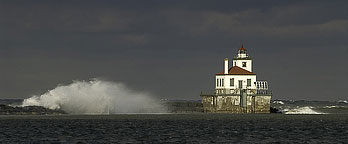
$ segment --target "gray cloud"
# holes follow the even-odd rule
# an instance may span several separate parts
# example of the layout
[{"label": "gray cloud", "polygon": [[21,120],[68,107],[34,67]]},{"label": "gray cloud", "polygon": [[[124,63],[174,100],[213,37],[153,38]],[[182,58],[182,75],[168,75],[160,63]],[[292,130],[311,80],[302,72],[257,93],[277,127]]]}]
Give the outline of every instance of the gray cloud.
[{"label": "gray cloud", "polygon": [[111,1],[78,1],[74,2],[64,1],[38,1],[34,2],[6,1],[0,1],[0,65],[1,69],[0,98],[6,98],[10,97],[23,98],[28,97],[33,94],[43,93],[61,83],[68,83],[75,79],[87,79],[97,77],[123,82],[136,89],[147,90],[162,98],[177,99],[199,99],[199,91],[214,88],[214,74],[222,69],[222,61],[224,57],[233,57],[242,40],[254,60],[254,69],[260,79],[268,79],[275,94],[273,98],[331,100],[346,99],[345,93],[348,69],[346,65],[347,58],[348,18],[345,1],[269,1],[261,2],[255,1],[222,1],[218,3],[209,1],[174,1],[170,2],[152,1],[115,2]]}]

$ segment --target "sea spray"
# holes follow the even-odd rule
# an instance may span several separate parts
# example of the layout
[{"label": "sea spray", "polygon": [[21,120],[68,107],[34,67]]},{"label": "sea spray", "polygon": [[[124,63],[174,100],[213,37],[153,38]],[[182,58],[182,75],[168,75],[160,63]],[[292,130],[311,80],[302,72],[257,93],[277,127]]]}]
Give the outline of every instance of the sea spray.
[{"label": "sea spray", "polygon": [[143,92],[136,92],[127,88],[124,84],[95,79],[90,81],[75,81],[68,85],[60,85],[53,89],[45,93],[40,96],[33,96],[23,101],[23,106],[34,105],[38,106],[42,106],[51,109],[60,109],[68,113],[73,114],[98,114],[121,113],[161,113],[165,112],[166,108],[158,101],[152,98],[149,93]]},{"label": "sea spray", "polygon": [[308,106],[304,106],[306,107],[301,107],[289,110],[286,110],[285,109],[284,114],[327,114],[325,113],[315,111],[310,107]]}]

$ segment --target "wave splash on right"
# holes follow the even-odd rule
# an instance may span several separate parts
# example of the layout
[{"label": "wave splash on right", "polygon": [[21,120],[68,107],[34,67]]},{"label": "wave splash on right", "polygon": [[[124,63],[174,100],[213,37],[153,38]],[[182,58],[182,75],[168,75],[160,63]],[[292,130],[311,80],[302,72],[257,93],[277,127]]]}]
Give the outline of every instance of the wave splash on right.
[{"label": "wave splash on right", "polygon": [[325,113],[315,111],[308,106],[304,107],[302,107],[289,110],[284,110],[284,114],[327,114]]},{"label": "wave splash on right", "polygon": [[315,114],[313,115],[324,114],[348,114],[348,103],[346,100],[332,101],[318,101],[298,100],[272,100],[271,103],[271,107],[274,108],[278,109],[281,113],[286,114],[301,114],[305,115],[310,114],[308,115]]}]

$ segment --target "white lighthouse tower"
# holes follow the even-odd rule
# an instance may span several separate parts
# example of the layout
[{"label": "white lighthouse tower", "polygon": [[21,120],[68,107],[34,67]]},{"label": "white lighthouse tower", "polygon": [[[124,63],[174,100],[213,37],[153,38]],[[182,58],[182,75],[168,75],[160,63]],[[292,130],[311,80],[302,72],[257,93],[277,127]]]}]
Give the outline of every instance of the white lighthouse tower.
[{"label": "white lighthouse tower", "polygon": [[238,51],[238,55],[237,56],[233,58],[233,66],[237,66],[246,70],[250,72],[252,72],[252,60],[247,53],[247,51],[244,47],[243,44],[242,44]]},{"label": "white lighthouse tower", "polygon": [[224,58],[224,72],[217,73],[216,76],[216,88],[215,86],[216,93],[223,93],[227,94],[236,93],[240,93],[240,90],[245,89],[249,89],[248,93],[249,93],[253,92],[249,90],[255,90],[256,88],[256,74],[252,72],[252,60],[247,53],[247,51],[242,45],[240,49],[239,47],[238,54],[233,59],[233,63],[232,67],[229,67],[229,62],[228,58]]},{"label": "white lighthouse tower", "polygon": [[248,55],[247,50],[242,44],[238,50],[238,54],[232,58],[232,67],[229,66],[229,59],[227,58],[224,59],[224,67],[222,72],[216,74],[215,79],[215,90],[212,92],[206,91],[202,91],[201,94],[204,111],[209,112],[216,112],[239,113],[269,113],[271,95],[271,91],[268,90],[268,85],[267,81],[257,81],[255,72],[253,73],[252,62],[252,58]]}]

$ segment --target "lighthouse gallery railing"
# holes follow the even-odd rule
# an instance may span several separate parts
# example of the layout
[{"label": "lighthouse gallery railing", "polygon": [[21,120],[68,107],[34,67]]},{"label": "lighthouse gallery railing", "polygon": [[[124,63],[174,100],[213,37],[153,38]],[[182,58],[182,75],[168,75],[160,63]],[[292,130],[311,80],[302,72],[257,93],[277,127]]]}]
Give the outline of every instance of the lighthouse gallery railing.
[{"label": "lighthouse gallery railing", "polygon": [[[227,92],[225,91],[217,93],[217,91],[215,90],[203,90],[205,91],[201,91],[200,95],[203,96],[220,95],[239,95],[239,93],[231,93],[227,91]],[[272,91],[271,90],[257,89],[252,89],[256,91],[256,93],[250,94],[248,95],[259,96],[272,95]],[[248,90],[252,90],[250,89],[244,89],[248,91]]]}]

